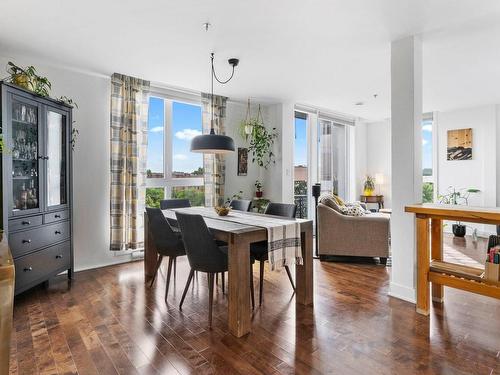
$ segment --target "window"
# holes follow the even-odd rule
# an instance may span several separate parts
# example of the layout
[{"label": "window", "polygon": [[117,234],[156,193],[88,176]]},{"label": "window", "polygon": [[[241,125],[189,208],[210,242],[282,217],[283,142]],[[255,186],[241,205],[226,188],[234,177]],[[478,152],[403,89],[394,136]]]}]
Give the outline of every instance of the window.
[{"label": "window", "polygon": [[166,198],[188,198],[193,206],[204,205],[203,155],[190,152],[190,141],[196,136],[202,134],[202,110],[200,104],[173,100],[159,96],[151,96],[149,100],[148,131],[147,178],[146,205],[152,207],[159,207],[159,200]]},{"label": "window", "polygon": [[297,212],[296,216],[300,218],[307,218],[308,214],[308,163],[308,137],[307,114],[302,112],[295,112],[295,123],[294,152],[294,201],[297,206]]},{"label": "window", "polygon": [[433,154],[433,113],[428,113],[423,115],[422,126],[422,173],[423,179],[422,190],[422,199],[423,203],[432,203],[434,200],[434,187]]}]

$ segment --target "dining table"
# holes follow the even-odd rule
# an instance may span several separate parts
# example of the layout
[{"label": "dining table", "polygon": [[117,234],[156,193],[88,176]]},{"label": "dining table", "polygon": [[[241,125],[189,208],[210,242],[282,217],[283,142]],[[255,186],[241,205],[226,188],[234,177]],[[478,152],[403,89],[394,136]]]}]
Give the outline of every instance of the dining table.
[{"label": "dining table", "polygon": [[[182,208],[182,212],[201,214],[215,239],[226,242],[228,246],[228,329],[235,337],[241,337],[251,332],[251,318],[252,312],[250,298],[250,275],[248,271],[250,267],[250,245],[256,242],[267,241],[268,232],[265,227],[247,224],[249,220],[244,223],[235,222],[230,213],[228,217],[214,215],[214,209],[209,207]],[[249,212],[244,214],[250,218],[264,215],[267,220],[275,218],[277,222],[285,219],[300,223],[300,230],[302,257],[302,264],[296,264],[295,268],[296,280],[296,291],[295,300],[297,305],[313,305],[313,224],[312,220],[294,218],[286,218]],[[151,237],[147,214],[144,212],[144,261],[145,283],[153,277],[158,256]],[[176,219],[175,210],[162,210],[164,215],[171,224],[176,225]]]}]

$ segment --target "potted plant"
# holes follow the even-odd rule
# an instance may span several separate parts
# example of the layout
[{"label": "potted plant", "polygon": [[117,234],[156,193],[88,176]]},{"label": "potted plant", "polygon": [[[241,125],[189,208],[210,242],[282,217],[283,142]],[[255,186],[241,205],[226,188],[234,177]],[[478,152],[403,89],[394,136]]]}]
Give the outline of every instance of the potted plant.
[{"label": "potted plant", "polygon": [[364,187],[363,194],[363,195],[367,196],[371,196],[375,190],[375,180],[372,176],[368,175],[367,175],[365,179],[363,187]]},{"label": "potted plant", "polygon": [[18,66],[11,62],[8,62],[7,69],[7,73],[10,75],[5,80],[18,86],[22,87],[39,95],[46,97],[48,97],[50,92],[51,87],[51,83],[46,77],[40,76],[37,73],[35,67],[31,66],[24,68]]},{"label": "potted plant", "polygon": [[262,183],[258,180],[256,180],[255,185],[254,183],[256,190],[256,196],[257,198],[261,198],[263,195],[262,187]]},{"label": "potted plant", "polygon": [[[461,189],[456,189],[455,187],[449,186],[447,194],[438,195],[439,203],[443,204],[464,205],[468,205],[468,201],[470,194],[474,194],[480,192],[480,190],[475,188]],[[458,222],[454,224],[453,223],[452,228],[453,234],[457,237],[464,237],[466,234],[466,225],[461,224],[461,222]]]},{"label": "potted plant", "polygon": [[252,163],[257,163],[258,166],[266,168],[271,164],[275,164],[275,156],[272,150],[275,140],[278,136],[276,128],[273,128],[269,131],[264,125],[264,123],[260,105],[259,106],[257,117],[250,117],[250,102],[248,102],[247,113],[245,120],[241,121],[239,128],[240,135],[250,144],[248,148],[252,155]]}]

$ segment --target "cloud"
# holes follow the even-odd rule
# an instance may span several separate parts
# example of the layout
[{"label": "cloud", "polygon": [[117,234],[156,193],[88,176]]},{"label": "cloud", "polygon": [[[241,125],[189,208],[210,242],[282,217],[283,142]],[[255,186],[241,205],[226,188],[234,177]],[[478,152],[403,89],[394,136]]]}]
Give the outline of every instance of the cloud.
[{"label": "cloud", "polygon": [[164,127],[162,126],[156,126],[158,127],[154,127],[149,130],[151,132],[155,133],[162,132],[164,131]]},{"label": "cloud", "polygon": [[197,136],[202,134],[202,132],[198,130],[194,129],[188,129],[190,128],[180,131],[176,132],[175,135],[178,139],[185,140],[190,140]]},{"label": "cloud", "polygon": [[188,156],[187,158],[187,155],[183,154],[176,154],[172,157],[176,160],[187,160]]},{"label": "cloud", "polygon": [[428,124],[426,125],[425,125],[422,127],[423,131],[432,132],[432,125]]},{"label": "cloud", "polygon": [[428,144],[428,140],[423,139],[422,142],[423,146],[424,145]]}]

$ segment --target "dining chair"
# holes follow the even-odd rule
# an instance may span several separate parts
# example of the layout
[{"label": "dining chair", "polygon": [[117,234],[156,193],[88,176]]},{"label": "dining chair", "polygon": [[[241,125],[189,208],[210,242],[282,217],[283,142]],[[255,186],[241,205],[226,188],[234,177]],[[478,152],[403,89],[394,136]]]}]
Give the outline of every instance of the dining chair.
[{"label": "dining chair", "polygon": [[[178,256],[186,255],[180,232],[176,232],[171,226],[159,208],[146,208],[147,215],[149,222],[149,230],[158,255],[158,257],[154,273],[150,285],[152,287],[156,278],[160,266],[164,256],[169,257],[168,267],[166,280],[165,301],[167,301],[169,287],[172,269],[172,265],[176,266],[176,260]],[[174,281],[176,276],[174,270]]]},{"label": "dining chair", "polygon": [[234,210],[247,212],[248,210],[249,212],[253,201],[249,200],[237,199],[233,199],[229,204],[230,207]]},{"label": "dining chair", "polygon": [[160,207],[162,210],[169,209],[182,208],[191,207],[191,203],[190,203],[189,199],[166,199],[160,201]]},{"label": "dining chair", "polygon": [[[268,260],[268,246],[267,241],[263,241],[251,244],[250,251],[251,257],[260,262],[259,296],[259,305],[262,305],[263,297],[264,266],[264,262]],[[295,218],[297,207],[295,204],[276,203],[269,203],[265,210],[264,214],[291,218]],[[295,292],[295,286],[289,267],[285,266],[286,271],[292,287]]]},{"label": "dining chair", "polygon": [[228,269],[228,262],[227,249],[217,245],[215,239],[210,231],[201,215],[196,215],[176,212],[177,221],[181,230],[182,237],[191,269],[188,278],[180,303],[179,308],[181,309],[195,271],[203,272],[207,273],[209,290],[209,315],[208,319],[210,329],[212,325],[212,310],[213,300],[214,278],[215,274],[221,272],[226,272]]}]

